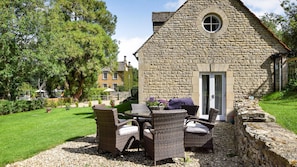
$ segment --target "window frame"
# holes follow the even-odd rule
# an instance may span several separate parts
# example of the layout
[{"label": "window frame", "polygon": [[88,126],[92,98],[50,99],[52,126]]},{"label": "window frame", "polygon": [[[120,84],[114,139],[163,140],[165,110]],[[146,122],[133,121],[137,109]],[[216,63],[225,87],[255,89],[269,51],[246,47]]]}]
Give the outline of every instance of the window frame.
[{"label": "window frame", "polygon": [[117,80],[118,78],[118,74],[119,73],[115,72],[113,74],[113,80]]},{"label": "window frame", "polygon": [[113,84],[113,89],[116,90],[117,90],[118,84],[116,83]]},{"label": "window frame", "polygon": [[[203,19],[202,22],[202,26],[205,31],[209,33],[214,33],[219,32],[222,27],[222,23],[223,25],[221,17],[216,14],[212,13],[207,14]],[[205,22],[208,18],[209,20],[209,22]],[[209,29],[205,27],[208,26],[209,26]],[[215,27],[216,27],[214,31],[213,28]],[[217,22],[214,22],[215,21]]]},{"label": "window frame", "polygon": [[105,80],[109,79],[108,78],[108,71],[103,71],[102,79]]}]

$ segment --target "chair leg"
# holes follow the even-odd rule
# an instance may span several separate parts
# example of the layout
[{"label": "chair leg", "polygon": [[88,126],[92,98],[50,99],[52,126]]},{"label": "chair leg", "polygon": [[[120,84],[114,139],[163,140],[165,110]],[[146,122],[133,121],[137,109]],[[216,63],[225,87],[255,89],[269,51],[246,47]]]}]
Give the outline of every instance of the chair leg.
[{"label": "chair leg", "polygon": [[144,155],[146,158],[146,149],[144,147]]}]

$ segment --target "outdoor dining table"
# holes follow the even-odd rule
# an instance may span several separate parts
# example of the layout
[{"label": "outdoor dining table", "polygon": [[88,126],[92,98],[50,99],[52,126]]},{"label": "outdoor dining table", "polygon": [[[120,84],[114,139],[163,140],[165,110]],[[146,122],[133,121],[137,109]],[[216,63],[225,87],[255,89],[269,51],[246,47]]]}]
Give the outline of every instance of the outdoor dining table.
[{"label": "outdoor dining table", "polygon": [[124,114],[128,116],[136,117],[137,121],[139,121],[139,118],[151,118],[152,117],[150,112],[145,112],[133,113],[129,110],[127,111],[125,111]]},{"label": "outdoor dining table", "polygon": [[152,116],[150,112],[145,112],[133,113],[129,110],[127,111],[125,111],[124,114],[128,116],[130,116],[137,119],[135,120],[139,123],[140,127],[140,139],[142,139],[143,135],[143,123],[145,122],[140,121],[140,118],[147,118],[148,120],[152,118]]}]

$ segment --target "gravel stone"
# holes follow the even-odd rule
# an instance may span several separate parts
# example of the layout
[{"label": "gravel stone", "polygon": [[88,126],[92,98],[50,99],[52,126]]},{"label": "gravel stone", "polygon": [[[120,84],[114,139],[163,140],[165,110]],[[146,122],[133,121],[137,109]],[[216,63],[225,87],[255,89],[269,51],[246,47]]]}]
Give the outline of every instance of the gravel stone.
[{"label": "gravel stone", "polygon": [[[51,149],[42,152],[28,159],[10,164],[6,167],[80,167],[113,167],[128,166],[132,167],[153,166],[153,162],[149,157],[145,157],[143,149],[138,152],[137,149],[131,149],[119,156],[114,157],[109,153],[97,153],[97,145],[95,142],[95,134],[71,141],[68,141]],[[179,166],[194,167],[239,167],[244,166],[241,161],[236,152],[234,142],[234,125],[224,122],[217,122],[214,131],[214,145],[215,143],[214,154],[210,151],[201,149],[187,149],[185,153],[186,161],[182,158],[176,158],[160,161],[157,162],[157,166],[166,166],[175,167]]]}]

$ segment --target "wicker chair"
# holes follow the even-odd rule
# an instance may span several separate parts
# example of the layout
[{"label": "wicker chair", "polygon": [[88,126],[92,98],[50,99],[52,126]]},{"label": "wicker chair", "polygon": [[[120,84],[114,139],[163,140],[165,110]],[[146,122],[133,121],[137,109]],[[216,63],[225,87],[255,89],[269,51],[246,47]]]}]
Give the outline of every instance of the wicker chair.
[{"label": "wicker chair", "polygon": [[[145,105],[147,104],[133,104],[132,102],[131,106],[132,110],[131,109],[131,113],[149,113],[151,112],[149,108]],[[151,122],[151,118],[147,118],[138,117],[133,119],[136,119],[140,126],[141,131],[143,128],[143,123],[146,122]],[[139,134],[141,135],[140,138],[142,138],[142,133]]]},{"label": "wicker chair", "polygon": [[[146,105],[147,104],[133,104],[132,102],[131,106],[132,110],[131,109],[131,113],[148,113],[152,112],[150,110]],[[148,118],[138,118],[138,121],[143,122],[149,121],[152,119]]]},{"label": "wicker chair", "polygon": [[[106,108],[105,104],[99,104],[95,105],[92,107],[94,111],[94,114],[95,118],[94,118],[96,122],[97,128],[96,137],[95,142],[98,142],[99,140],[99,126],[96,114],[95,113],[95,109],[98,110],[98,109],[102,109]],[[125,121],[127,119],[120,119],[119,117],[118,121],[121,122]],[[118,113],[118,115],[122,116],[120,117],[125,117],[125,115],[121,113]]]},{"label": "wicker chair", "polygon": [[182,109],[178,110],[157,110],[153,111],[152,116],[152,125],[148,122],[144,123],[143,137],[144,143],[145,155],[148,154],[154,161],[155,166],[157,161],[169,158],[181,157],[185,158],[184,149],[184,119],[186,115],[186,111]]},{"label": "wicker chair", "polygon": [[219,110],[212,108],[209,111],[209,119],[207,120],[190,117],[186,123],[185,134],[185,140],[184,142],[185,148],[192,147],[199,147],[203,148],[210,149],[214,152],[213,143],[213,129],[215,125],[215,121],[217,116],[219,112]]},{"label": "wicker chair", "polygon": [[95,111],[95,110],[102,109],[106,107],[105,104],[96,104],[98,105],[94,105],[92,108],[94,112],[94,118],[96,122],[96,129],[97,129],[96,133],[96,137],[95,142],[98,142],[99,140],[99,126],[97,118]]},{"label": "wicker chair", "polygon": [[181,105],[181,108],[186,110],[188,115],[191,116],[197,116],[197,111],[198,113],[199,106],[195,105]]},{"label": "wicker chair", "polygon": [[[118,121],[118,113],[116,108],[95,108],[94,111],[96,115],[98,123],[99,133],[100,138],[98,142],[98,151],[101,150],[110,152],[115,156],[122,153],[124,150],[130,148],[133,142],[139,143],[139,131],[140,129],[137,121],[132,119],[131,119],[121,122]],[[131,122],[132,122],[133,125],[126,125]]]}]

